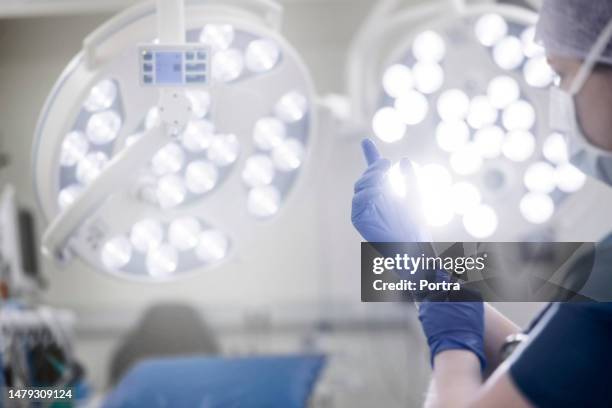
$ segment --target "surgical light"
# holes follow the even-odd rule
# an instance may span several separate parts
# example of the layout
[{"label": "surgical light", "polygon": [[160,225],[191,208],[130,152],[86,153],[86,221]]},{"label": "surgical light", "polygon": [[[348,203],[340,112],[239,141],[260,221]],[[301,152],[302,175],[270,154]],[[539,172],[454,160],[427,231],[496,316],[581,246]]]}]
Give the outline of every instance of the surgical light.
[{"label": "surgical light", "polygon": [[568,161],[569,157],[567,143],[563,135],[556,133],[552,133],[545,140],[542,148],[544,157],[551,162],[557,164],[562,164]]},{"label": "surgical light", "polygon": [[[396,8],[376,8],[377,18],[367,24],[365,33],[378,32],[380,39],[358,42],[355,48],[363,59],[352,59],[352,84],[358,111],[370,117],[373,134],[382,141],[393,145],[391,149],[382,147],[386,156],[396,160],[405,155],[420,163],[421,170],[430,165],[443,166],[451,177],[452,183],[433,184],[424,194],[423,211],[429,225],[446,228],[440,232],[452,232],[457,225],[474,238],[485,239],[499,233],[523,234],[531,222],[519,208],[524,194],[533,193],[548,195],[553,202],[562,200],[567,192],[560,187],[562,172],[571,170],[563,165],[563,147],[559,139],[540,137],[551,133],[548,124],[548,93],[543,89],[551,84],[554,76],[548,65],[542,47],[534,42],[536,15],[530,10],[506,4],[471,4],[462,4],[450,13],[444,6]],[[406,183],[397,164],[389,172],[388,178],[396,194],[406,196]],[[364,77],[366,81],[379,80],[377,94],[370,90],[376,87],[362,86]],[[380,55],[380,61],[370,62],[371,55]],[[432,196],[446,196],[441,204]],[[382,51],[373,53],[373,46]],[[413,28],[418,20],[418,29]]]},{"label": "surgical light", "polygon": [[554,212],[554,202],[550,196],[546,194],[536,192],[532,192],[525,195],[520,202],[520,211],[527,221],[536,224],[544,223],[550,219]]},{"label": "surgical light", "polygon": [[566,193],[572,193],[581,189],[586,181],[586,175],[576,167],[569,163],[564,163],[555,168],[555,179],[558,189]]},{"label": "surgical light", "polygon": [[[113,18],[105,27],[112,26],[113,30],[97,29],[84,43],[84,48],[58,80],[44,106],[35,134],[34,169],[38,201],[50,225],[43,238],[45,253],[56,259],[78,257],[95,268],[121,277],[144,280],[164,280],[202,270],[228,258],[263,219],[271,220],[278,214],[295,187],[304,168],[317,122],[312,81],[299,56],[277,32],[282,11],[271,2],[247,13],[238,3],[215,2],[186,2],[186,23],[175,44],[166,41],[168,30],[156,33],[156,8],[151,4],[137,6]],[[210,84],[157,87],[147,83],[149,50],[164,46],[185,60],[185,70],[194,61],[192,69],[210,68]],[[173,135],[168,119],[176,111],[189,111]],[[174,90],[177,106],[160,103],[160,93],[171,99]],[[158,8],[166,10],[178,1],[159,0]]]}]

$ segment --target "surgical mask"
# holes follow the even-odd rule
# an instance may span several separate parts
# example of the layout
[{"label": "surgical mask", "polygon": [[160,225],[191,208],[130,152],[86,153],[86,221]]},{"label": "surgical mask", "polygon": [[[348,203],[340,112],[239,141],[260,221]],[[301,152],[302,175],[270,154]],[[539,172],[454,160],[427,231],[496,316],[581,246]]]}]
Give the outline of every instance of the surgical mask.
[{"label": "surgical mask", "polygon": [[[606,47],[612,36],[612,21],[610,21],[600,35],[581,66],[568,91],[555,86],[550,89],[550,122],[551,128],[564,134],[567,140],[569,159],[571,163],[585,173],[602,181],[612,187],[612,151],[607,151],[596,146],[587,140],[579,124],[576,108],[575,99],[576,94],[580,91]],[[609,130],[612,136],[612,129]]]}]

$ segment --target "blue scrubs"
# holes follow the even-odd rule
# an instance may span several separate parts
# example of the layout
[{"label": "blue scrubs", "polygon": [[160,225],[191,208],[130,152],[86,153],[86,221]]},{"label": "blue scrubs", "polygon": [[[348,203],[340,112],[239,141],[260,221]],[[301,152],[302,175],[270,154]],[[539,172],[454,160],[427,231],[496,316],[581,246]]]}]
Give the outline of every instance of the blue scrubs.
[{"label": "blue scrubs", "polygon": [[[511,359],[510,375],[516,386],[531,403],[539,407],[612,407],[612,303],[583,302],[585,303],[561,303],[549,305],[529,329],[529,339],[518,347]],[[598,282],[600,289],[612,291],[612,235],[597,245],[593,279]]]}]

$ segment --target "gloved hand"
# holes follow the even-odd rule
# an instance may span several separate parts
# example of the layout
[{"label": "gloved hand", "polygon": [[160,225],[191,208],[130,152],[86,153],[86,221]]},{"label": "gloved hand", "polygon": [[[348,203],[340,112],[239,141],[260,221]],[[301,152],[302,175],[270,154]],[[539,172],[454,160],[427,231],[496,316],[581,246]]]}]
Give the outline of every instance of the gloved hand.
[{"label": "gloved hand", "polygon": [[482,302],[447,302],[425,301],[419,305],[419,318],[431,352],[431,363],[433,368],[434,357],[439,353],[446,350],[467,350],[472,352],[479,358],[482,371],[486,365],[486,360],[484,350],[484,307]]},{"label": "gloved hand", "polygon": [[400,163],[403,173],[408,181],[407,183],[409,190],[407,197],[401,197],[392,191],[387,180],[387,173],[391,167],[390,161],[381,157],[373,141],[366,138],[362,143],[363,151],[368,167],[362,176],[355,184],[351,218],[354,226],[366,241],[373,242],[427,242],[431,240],[421,224],[420,207],[417,185],[413,167],[409,160],[405,159]]}]

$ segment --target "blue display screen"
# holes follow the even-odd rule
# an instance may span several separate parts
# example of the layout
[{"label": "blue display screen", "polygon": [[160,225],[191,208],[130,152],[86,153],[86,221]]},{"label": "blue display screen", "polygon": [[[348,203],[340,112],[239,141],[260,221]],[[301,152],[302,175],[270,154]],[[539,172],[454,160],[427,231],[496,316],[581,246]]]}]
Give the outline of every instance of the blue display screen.
[{"label": "blue display screen", "polygon": [[183,75],[183,52],[157,51],[159,52],[155,52],[155,72],[156,82],[159,84],[181,84],[184,82]]}]

